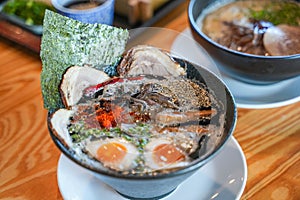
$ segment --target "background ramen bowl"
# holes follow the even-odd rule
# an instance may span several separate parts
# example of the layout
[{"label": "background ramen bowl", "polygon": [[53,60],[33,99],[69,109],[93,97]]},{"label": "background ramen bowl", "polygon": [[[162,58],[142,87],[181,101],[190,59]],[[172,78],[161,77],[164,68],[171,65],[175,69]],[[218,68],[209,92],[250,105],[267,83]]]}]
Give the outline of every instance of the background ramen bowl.
[{"label": "background ramen bowl", "polygon": [[201,159],[195,161],[185,167],[178,170],[163,174],[151,175],[144,174],[142,175],[123,174],[106,168],[101,169],[93,167],[86,162],[82,161],[72,150],[67,148],[63,142],[52,132],[50,126],[49,128],[50,134],[54,142],[57,146],[70,160],[89,171],[94,176],[98,178],[105,183],[124,196],[133,199],[158,199],[169,194],[177,188],[177,186],[185,180],[219,153],[232,134],[235,127],[237,115],[236,112],[236,106],[232,95],[224,83],[215,75],[203,68],[193,65],[186,61],[177,59],[182,63],[186,63],[188,78],[194,78],[205,84],[214,92],[216,96],[224,106],[225,114],[224,132],[220,139],[220,143],[208,154]]},{"label": "background ramen bowl", "polygon": [[300,54],[298,54],[287,56],[262,56],[254,55],[243,53],[237,51],[231,50],[215,42],[202,32],[196,21],[198,17],[207,6],[215,2],[217,0],[191,0],[189,4],[188,13],[189,22],[194,39],[203,46],[210,55],[214,60],[218,66],[221,71],[227,74],[236,79],[253,84],[267,84],[276,82],[292,78],[300,75]]}]

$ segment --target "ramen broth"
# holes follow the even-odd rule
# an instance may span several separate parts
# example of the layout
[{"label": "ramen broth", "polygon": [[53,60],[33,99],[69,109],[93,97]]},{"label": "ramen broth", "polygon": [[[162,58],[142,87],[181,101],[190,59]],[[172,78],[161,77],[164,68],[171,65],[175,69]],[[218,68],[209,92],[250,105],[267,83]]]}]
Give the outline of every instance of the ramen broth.
[{"label": "ramen broth", "polygon": [[[200,156],[199,148],[206,153],[201,156],[203,156],[212,151],[219,142],[222,136],[223,126],[211,123],[212,117],[220,111],[210,108],[213,100],[209,93],[201,94],[197,97],[195,93],[201,91],[205,92],[203,86],[188,79],[181,78],[168,80],[161,77],[148,79],[147,77],[133,77],[134,80],[124,79],[112,81],[105,86],[103,93],[99,96],[97,101],[91,105],[84,104],[76,106],[76,112],[72,117],[68,129],[73,139],[73,143],[83,147],[83,152],[87,151],[89,155],[102,163],[105,167],[125,173],[138,174],[164,172],[169,172],[185,166],[192,162]],[[157,93],[149,93],[143,90],[151,85],[157,90],[163,86],[162,92],[161,95],[169,95],[169,90],[178,92],[174,98],[179,98],[179,108],[172,107],[165,102],[166,97],[160,100],[154,100],[153,96]],[[178,86],[188,88],[194,91],[181,94]],[[209,107],[205,107],[206,103],[202,103],[198,98],[209,98]],[[218,123],[224,124],[223,114],[218,113],[219,118]],[[194,100],[184,99],[190,93]],[[204,143],[209,147],[199,146],[200,143]],[[108,94],[104,91],[110,91],[111,96],[107,98]],[[168,89],[168,94],[162,94],[162,93]],[[141,104],[147,106],[141,109]],[[176,93],[172,93],[172,97]]]}]

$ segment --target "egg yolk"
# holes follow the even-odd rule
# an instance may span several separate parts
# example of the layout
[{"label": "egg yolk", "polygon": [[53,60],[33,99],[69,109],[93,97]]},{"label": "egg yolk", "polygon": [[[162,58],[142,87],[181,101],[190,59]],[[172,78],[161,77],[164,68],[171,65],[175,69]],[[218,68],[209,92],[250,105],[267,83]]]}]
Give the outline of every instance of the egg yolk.
[{"label": "egg yolk", "polygon": [[108,143],[103,145],[98,148],[97,153],[97,159],[102,162],[105,163],[120,163],[124,158],[127,152],[127,150],[125,146],[119,143],[113,142],[112,143]]},{"label": "egg yolk", "polygon": [[158,164],[162,166],[163,165],[175,163],[179,161],[184,160],[185,157],[174,145],[170,144],[160,144],[162,145],[158,145],[153,151],[153,160]]}]

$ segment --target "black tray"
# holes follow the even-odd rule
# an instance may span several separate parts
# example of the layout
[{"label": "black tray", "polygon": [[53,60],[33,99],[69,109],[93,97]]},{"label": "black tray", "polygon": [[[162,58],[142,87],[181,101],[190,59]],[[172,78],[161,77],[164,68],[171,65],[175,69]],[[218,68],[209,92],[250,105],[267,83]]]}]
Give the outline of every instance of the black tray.
[{"label": "black tray", "polygon": [[[14,17],[5,15],[6,14],[1,13],[0,18],[0,36],[11,41],[12,41],[29,49],[36,53],[40,53],[41,35],[41,31],[37,32],[37,27],[32,27],[22,24],[22,22]],[[164,4],[160,8],[155,11],[153,17],[146,22],[133,25],[130,25],[126,17],[123,17],[116,14],[114,17],[114,26],[129,29],[144,27],[149,27],[161,19],[165,16],[175,8],[186,0],[171,0]],[[4,1],[0,1],[1,3],[6,2]]]}]

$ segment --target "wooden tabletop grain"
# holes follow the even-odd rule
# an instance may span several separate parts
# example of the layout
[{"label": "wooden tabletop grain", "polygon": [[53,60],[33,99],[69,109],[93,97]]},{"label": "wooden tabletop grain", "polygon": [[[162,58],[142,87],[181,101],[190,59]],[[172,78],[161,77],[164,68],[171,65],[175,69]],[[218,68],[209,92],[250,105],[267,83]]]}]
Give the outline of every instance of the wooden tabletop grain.
[{"label": "wooden tabletop grain", "polygon": [[[0,42],[0,199],[29,199],[46,200],[62,199],[57,182],[57,168],[60,152],[52,141],[48,132],[46,124],[47,111],[43,107],[40,85],[41,62],[38,55],[32,53],[26,49],[7,41],[1,37]],[[234,135],[241,146],[246,157],[248,169],[248,177],[245,189],[241,199],[260,200],[270,199],[279,200],[300,200],[300,102],[286,106],[269,109],[238,109],[238,120]],[[188,26],[186,7],[187,2],[181,7],[175,10],[166,18],[155,25],[179,31],[185,30]]]}]

